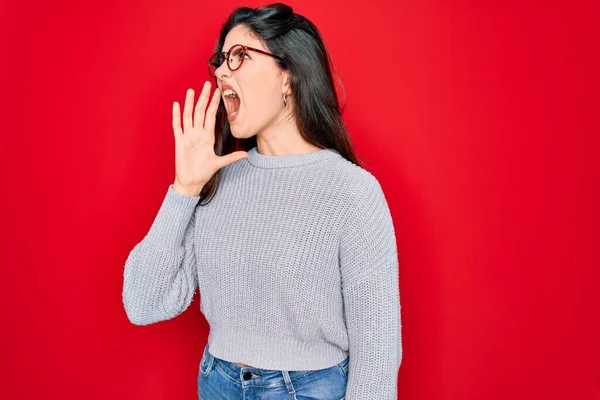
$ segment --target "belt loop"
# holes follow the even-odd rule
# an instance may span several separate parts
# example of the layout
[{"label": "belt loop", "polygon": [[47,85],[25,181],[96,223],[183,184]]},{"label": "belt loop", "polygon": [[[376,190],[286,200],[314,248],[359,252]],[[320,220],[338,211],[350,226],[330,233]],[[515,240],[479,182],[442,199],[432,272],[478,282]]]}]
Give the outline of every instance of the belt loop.
[{"label": "belt loop", "polygon": [[289,395],[290,393],[293,397],[293,400],[296,400],[295,389],[293,385],[288,371],[282,371],[282,372],[284,379],[285,382],[288,389]]}]

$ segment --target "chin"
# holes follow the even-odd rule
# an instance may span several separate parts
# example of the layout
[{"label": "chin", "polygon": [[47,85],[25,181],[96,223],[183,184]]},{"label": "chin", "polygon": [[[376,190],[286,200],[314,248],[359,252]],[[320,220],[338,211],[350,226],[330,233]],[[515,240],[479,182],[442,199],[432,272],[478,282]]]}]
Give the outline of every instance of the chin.
[{"label": "chin", "polygon": [[249,135],[244,132],[237,131],[239,130],[237,129],[231,129],[231,134],[237,139],[245,139],[253,136],[254,135]]},{"label": "chin", "polygon": [[237,130],[237,129],[235,130],[230,128],[230,129],[232,136],[233,136],[238,139],[241,139],[242,137]]}]

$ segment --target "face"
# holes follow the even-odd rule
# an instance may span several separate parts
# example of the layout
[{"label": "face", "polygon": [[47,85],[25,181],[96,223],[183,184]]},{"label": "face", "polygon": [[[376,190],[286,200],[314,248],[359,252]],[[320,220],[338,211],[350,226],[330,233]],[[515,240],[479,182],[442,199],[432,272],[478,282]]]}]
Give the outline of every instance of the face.
[{"label": "face", "polygon": [[[238,99],[232,99],[224,94],[222,98],[228,113],[228,118],[232,134],[235,138],[247,138],[264,131],[275,125],[289,107],[284,109],[283,104],[283,92],[288,94],[287,100],[290,101],[290,94],[288,84],[289,75],[277,66],[276,59],[268,55],[249,50],[244,57],[243,63],[240,68],[232,72],[225,61],[215,72],[219,88],[224,91],[223,85],[228,85],[237,95]],[[237,44],[245,45],[270,52],[259,40],[254,37],[247,27],[240,24],[229,31],[221,51],[226,52],[233,46]],[[232,115],[235,108],[238,110]]]}]

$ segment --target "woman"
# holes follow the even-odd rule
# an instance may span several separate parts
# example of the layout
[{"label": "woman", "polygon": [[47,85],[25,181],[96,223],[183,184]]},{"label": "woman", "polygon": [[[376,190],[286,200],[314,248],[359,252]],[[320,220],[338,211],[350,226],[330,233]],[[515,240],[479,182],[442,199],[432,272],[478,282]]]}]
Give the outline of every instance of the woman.
[{"label": "woman", "polygon": [[176,176],[146,237],[133,248],[125,264],[123,298],[128,317],[133,324],[145,325],[176,317],[189,306],[198,287],[201,309],[211,327],[198,373],[198,394],[201,399],[397,399],[397,376],[402,356],[397,249],[391,215],[384,195],[376,178],[360,166],[343,123],[332,76],[330,59],[316,26],[281,3],[255,9],[237,8],[222,28],[214,56],[209,60],[209,72],[218,85],[209,103],[211,84],[206,82],[193,111],[194,91],[188,89],[181,127],[179,103],[173,104],[173,126],[176,145]]}]

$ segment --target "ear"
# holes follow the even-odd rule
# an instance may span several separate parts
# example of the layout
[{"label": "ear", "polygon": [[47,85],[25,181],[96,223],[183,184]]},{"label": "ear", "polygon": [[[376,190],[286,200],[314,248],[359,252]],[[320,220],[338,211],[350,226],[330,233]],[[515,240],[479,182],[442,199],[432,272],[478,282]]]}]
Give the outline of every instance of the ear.
[{"label": "ear", "polygon": [[288,95],[288,96],[292,94],[291,87],[291,79],[289,71],[283,71],[282,78],[282,95],[284,94]]}]

